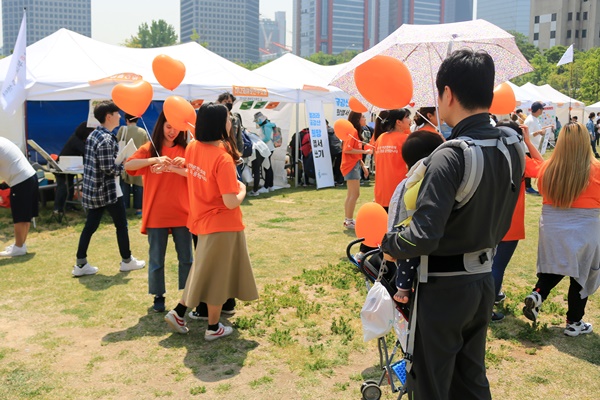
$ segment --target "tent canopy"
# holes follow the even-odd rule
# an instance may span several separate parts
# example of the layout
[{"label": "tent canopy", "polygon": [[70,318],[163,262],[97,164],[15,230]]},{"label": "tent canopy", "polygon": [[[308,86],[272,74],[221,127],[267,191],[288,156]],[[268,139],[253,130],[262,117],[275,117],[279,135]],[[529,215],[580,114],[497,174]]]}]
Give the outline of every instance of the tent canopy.
[{"label": "tent canopy", "polygon": [[[27,100],[72,100],[109,98],[112,89],[116,83],[132,80],[122,75],[131,74],[139,75],[154,87],[154,100],[162,100],[171,95],[176,94],[188,99],[200,98],[212,100],[225,91],[236,91],[235,87],[246,88],[260,88],[261,97],[276,101],[295,101],[297,96],[296,91],[288,86],[256,74],[214,53],[194,42],[166,47],[147,49],[131,48],[107,44],[65,29],[60,30],[27,47]],[[186,68],[186,75],[181,85],[172,92],[160,86],[152,71],[152,60],[162,53],[182,62]],[[0,76],[6,76],[11,57],[0,60]],[[249,96],[252,91],[240,89],[236,96]],[[122,74],[120,79],[110,78]]]}]

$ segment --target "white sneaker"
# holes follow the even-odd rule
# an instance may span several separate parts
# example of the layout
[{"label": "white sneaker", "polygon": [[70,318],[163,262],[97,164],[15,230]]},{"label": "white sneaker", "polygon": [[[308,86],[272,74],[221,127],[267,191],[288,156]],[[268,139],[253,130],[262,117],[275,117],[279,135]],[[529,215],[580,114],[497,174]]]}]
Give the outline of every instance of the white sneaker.
[{"label": "white sneaker", "polygon": [[248,194],[246,195],[253,197],[259,196],[259,195],[258,191],[254,192],[256,191],[251,191],[246,193]]},{"label": "white sneaker", "polygon": [[180,318],[174,310],[170,310],[165,316],[165,320],[172,329],[179,333],[184,334],[188,333],[189,331],[184,318]]},{"label": "white sneaker", "polygon": [[24,243],[22,247],[19,247],[14,244],[7,246],[4,251],[0,252],[0,257],[9,257],[22,256],[27,254],[27,249],[25,244]]},{"label": "white sneaker", "polygon": [[122,272],[126,272],[144,268],[145,264],[145,261],[141,260],[137,260],[135,257],[131,256],[131,260],[129,262],[125,262],[121,261],[120,266],[120,271]]},{"label": "white sneaker", "polygon": [[585,334],[593,332],[592,324],[586,323],[582,320],[575,323],[571,323],[567,322],[566,327],[563,333],[568,336],[575,337],[581,334]]},{"label": "white sneaker", "polygon": [[541,295],[538,292],[534,291],[524,299],[525,306],[523,308],[523,313],[526,318],[534,322],[536,322],[542,303]]},{"label": "white sneaker", "polygon": [[78,277],[88,275],[93,275],[97,273],[98,272],[98,268],[94,266],[92,266],[88,263],[87,263],[82,267],[80,267],[76,265],[73,267],[72,276]]},{"label": "white sneaker", "polygon": [[229,326],[226,326],[219,322],[218,326],[219,326],[217,330],[216,331],[208,330],[208,328],[205,332],[205,340],[209,341],[213,341],[218,339],[229,335],[233,332],[233,328]]},{"label": "white sneaker", "polygon": [[261,194],[268,193],[269,193],[269,189],[265,188],[266,187],[261,187],[261,188],[257,190],[257,193]]},{"label": "white sneaker", "polygon": [[269,188],[268,189],[269,192],[274,192],[275,190],[275,188],[273,187],[271,187]]}]

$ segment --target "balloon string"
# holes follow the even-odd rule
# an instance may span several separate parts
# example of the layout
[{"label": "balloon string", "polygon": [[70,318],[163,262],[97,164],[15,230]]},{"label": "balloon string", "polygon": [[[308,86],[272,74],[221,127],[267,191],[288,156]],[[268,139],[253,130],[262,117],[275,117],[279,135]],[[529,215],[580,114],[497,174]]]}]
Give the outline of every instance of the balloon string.
[{"label": "balloon string", "polygon": [[144,124],[144,130],[145,128],[148,137],[157,155],[160,157],[160,155],[158,152],[154,143],[147,127],[144,120],[143,121],[143,117],[140,116],[140,121],[141,119],[143,126]]},{"label": "balloon string", "polygon": [[351,135],[347,135],[351,138],[361,143],[366,146],[368,146],[374,148],[375,148],[375,146],[368,143],[363,142],[363,141],[358,139]]},{"label": "balloon string", "polygon": [[418,111],[416,111],[417,114],[421,116],[424,120],[435,128],[437,132],[439,132],[439,128],[428,119],[423,114]]},{"label": "balloon string", "polygon": [[[192,130],[188,130],[189,135],[195,140],[195,136],[194,135],[191,131]],[[187,124],[191,127],[195,129],[195,125],[191,124],[193,123],[187,122]]]}]

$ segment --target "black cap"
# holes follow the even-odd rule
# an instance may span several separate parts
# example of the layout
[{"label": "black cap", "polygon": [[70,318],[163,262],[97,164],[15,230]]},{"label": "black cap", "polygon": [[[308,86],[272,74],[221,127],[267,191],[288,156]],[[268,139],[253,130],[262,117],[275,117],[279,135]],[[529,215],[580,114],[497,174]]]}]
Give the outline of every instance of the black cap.
[{"label": "black cap", "polygon": [[533,103],[532,103],[531,107],[531,111],[533,112],[537,112],[539,110],[543,110],[543,109],[546,105],[547,104],[537,101]]}]

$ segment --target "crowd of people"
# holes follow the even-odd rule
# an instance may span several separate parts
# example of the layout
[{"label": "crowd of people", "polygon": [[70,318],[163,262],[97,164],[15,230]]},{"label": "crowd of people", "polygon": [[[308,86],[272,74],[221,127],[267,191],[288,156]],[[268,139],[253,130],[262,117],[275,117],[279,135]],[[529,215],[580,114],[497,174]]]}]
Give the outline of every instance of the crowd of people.
[{"label": "crowd of people", "polygon": [[[497,121],[490,116],[495,74],[493,59],[486,53],[459,49],[444,60],[437,75],[438,108],[428,105],[419,108],[412,119],[409,109],[381,110],[375,117],[374,129],[367,129],[367,115],[351,111],[347,119],[355,130],[341,142],[327,123],[335,182],[346,185],[343,228],[355,229],[354,215],[361,184],[375,170],[374,200],[389,213],[388,231],[382,240],[381,250],[386,263],[393,263],[398,271],[394,299],[401,304],[412,301],[411,328],[414,345],[409,349],[408,390],[414,398],[491,398],[485,365],[487,324],[505,317],[493,307],[504,299],[502,288],[504,274],[519,241],[525,239],[525,193],[541,194],[543,206],[540,218],[536,284],[524,301],[523,316],[535,322],[549,293],[565,276],[570,278],[564,335],[575,336],[592,332],[592,325],[583,320],[587,298],[600,287],[600,164],[596,150],[600,124],[593,112],[585,126],[573,120],[560,128],[552,155],[544,162],[544,137],[558,126],[540,124],[544,103],[533,102],[529,117],[517,109],[508,120]],[[115,135],[122,113],[113,102],[98,103],[93,112],[100,125],[91,131],[80,125],[61,154],[82,154],[84,162],[82,203],[87,212],[72,271],[74,277],[97,274],[98,268],[88,263],[87,250],[106,210],[115,226],[122,273],[142,269],[147,263],[132,256],[126,213],[133,192],[133,208],[141,213],[141,232],[149,238],[148,292],[155,312],[166,312],[165,255],[171,234],[178,260],[178,288],[183,291],[174,308],[167,312],[164,320],[176,333],[188,333],[186,318],[208,320],[204,337],[208,342],[231,335],[233,328],[220,322],[220,316],[235,314],[236,300],[250,301],[258,298],[244,231],[241,204],[246,197],[274,191],[272,156],[278,142],[276,125],[259,111],[253,118],[260,135],[248,133],[240,115],[231,112],[235,97],[225,92],[214,102],[203,103],[197,113],[194,141],[173,126],[161,112],[150,138],[134,116],[126,115],[126,125]],[[0,136],[0,176],[10,185],[15,241],[0,256],[20,256],[28,253],[25,243],[31,219],[38,215],[36,173],[17,146]],[[118,161],[119,142],[133,139],[138,150],[126,160]],[[55,211],[63,212],[65,199],[73,197],[61,181]],[[242,179],[245,163],[252,167],[253,179],[249,193]],[[442,134],[442,122],[453,129],[449,136]],[[539,192],[531,187],[529,178],[537,178]],[[309,134],[305,132],[299,141],[303,147]],[[369,248],[361,246],[360,258]]]}]

